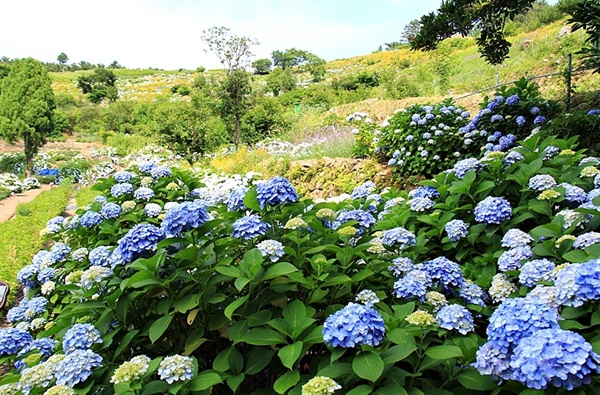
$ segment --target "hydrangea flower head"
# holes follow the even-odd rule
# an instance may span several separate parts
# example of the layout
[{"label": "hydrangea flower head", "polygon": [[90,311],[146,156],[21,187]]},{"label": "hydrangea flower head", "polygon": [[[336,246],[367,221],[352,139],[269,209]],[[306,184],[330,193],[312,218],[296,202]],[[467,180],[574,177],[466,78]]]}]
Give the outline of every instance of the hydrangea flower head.
[{"label": "hydrangea flower head", "polygon": [[418,212],[422,212],[427,210],[433,207],[435,203],[434,201],[429,198],[425,197],[414,197],[410,202],[410,209],[413,211]]},{"label": "hydrangea flower head", "polygon": [[171,177],[172,175],[171,169],[165,166],[156,166],[151,169],[150,174],[152,178],[157,179],[164,177]]},{"label": "hydrangea flower head", "polygon": [[464,279],[462,271],[458,263],[452,261],[444,257],[438,257],[434,259],[424,262],[423,266],[423,270],[425,270],[428,276],[433,282],[434,285],[438,284],[447,287],[459,288],[463,285]]},{"label": "hydrangea flower head", "polygon": [[52,260],[55,262],[60,262],[64,260],[69,254],[71,251],[71,246],[70,248],[67,244],[60,242],[56,242],[52,247],[50,251]]},{"label": "hydrangea flower head", "polygon": [[600,299],[600,260],[591,260],[587,262],[579,264],[571,264],[560,270],[555,274],[556,302],[560,305],[564,305],[578,307],[587,301]]},{"label": "hydrangea flower head", "polygon": [[134,190],[133,185],[127,182],[123,182],[123,183],[116,184],[111,187],[111,196],[116,198],[133,193]]},{"label": "hydrangea flower head", "polygon": [[167,356],[161,361],[159,365],[158,371],[160,379],[165,381],[170,384],[176,381],[183,381],[190,380],[193,376],[193,360],[189,357],[175,354],[177,355]]},{"label": "hydrangea flower head", "polygon": [[506,275],[501,273],[498,273],[493,277],[491,285],[488,292],[491,297],[493,302],[497,303],[502,301],[509,297],[513,293],[517,291],[517,287],[512,283],[510,281]]},{"label": "hydrangea flower head", "polygon": [[109,259],[112,253],[112,248],[105,246],[98,246],[89,252],[89,256],[88,256],[91,266],[100,266],[109,267]]},{"label": "hydrangea flower head", "polygon": [[382,243],[389,246],[396,246],[400,249],[404,249],[408,247],[416,245],[416,236],[411,232],[404,228],[400,227],[395,228],[384,231],[382,238]]},{"label": "hydrangea flower head", "polygon": [[361,303],[366,306],[370,307],[379,302],[380,301],[376,294],[372,290],[367,289],[360,291],[357,295],[354,301]]},{"label": "hydrangea flower head", "polygon": [[117,368],[111,378],[110,382],[114,384],[133,381],[140,379],[147,371],[149,367],[150,358],[144,355],[138,355],[140,356],[133,357],[130,361],[126,361]]},{"label": "hydrangea flower head", "polygon": [[232,236],[246,241],[265,234],[269,230],[270,226],[268,223],[262,222],[260,217],[255,214],[245,216],[237,220],[233,223],[233,227]]},{"label": "hydrangea flower head", "polygon": [[164,239],[164,235],[160,228],[149,224],[142,223],[135,226],[131,229],[119,240],[117,249],[121,255],[122,259],[126,263],[130,262],[146,253],[148,253],[156,250],[158,242]]},{"label": "hydrangea flower head", "polygon": [[515,105],[520,102],[520,98],[518,94],[513,94],[506,99],[506,105],[511,106]]},{"label": "hydrangea flower head", "polygon": [[265,240],[257,244],[257,248],[262,252],[263,257],[267,257],[273,262],[277,262],[285,253],[283,248],[283,244],[278,241],[274,240]]},{"label": "hydrangea flower head", "polygon": [[152,169],[158,166],[155,162],[149,161],[143,161],[138,164],[138,170],[140,173],[149,174],[151,173]]},{"label": "hydrangea flower head", "polygon": [[13,328],[2,328],[0,331],[0,356],[9,355],[15,355],[28,346],[33,340],[31,334],[27,331],[21,329]]},{"label": "hydrangea flower head", "polygon": [[576,206],[583,203],[587,200],[587,194],[584,189],[580,187],[572,185],[568,183],[562,183],[558,185],[565,188],[565,198],[572,206]]},{"label": "hydrangea flower head", "polygon": [[482,222],[485,224],[498,224],[510,218],[512,214],[512,208],[509,202],[505,199],[501,197],[495,197],[489,196],[477,204],[474,210],[475,218],[476,222]]},{"label": "hydrangea flower head", "polygon": [[337,390],[343,388],[332,379],[328,377],[320,376],[316,376],[311,379],[305,384],[301,387],[301,395],[329,395],[333,393]]},{"label": "hydrangea flower head", "polygon": [[162,208],[159,204],[155,203],[147,203],[144,208],[144,214],[148,216],[149,217],[154,218],[158,217],[161,213],[162,212]]},{"label": "hydrangea flower head", "polygon": [[546,190],[551,189],[557,186],[557,182],[551,175],[545,174],[538,174],[540,175],[535,175],[530,178],[528,182],[528,187],[533,190],[542,191]]},{"label": "hydrangea flower head", "polygon": [[466,237],[468,233],[468,224],[463,221],[458,219],[454,219],[446,223],[444,227],[449,239],[454,242]]},{"label": "hydrangea flower head", "polygon": [[473,158],[468,158],[457,162],[451,170],[457,177],[461,179],[465,176],[468,171],[473,170],[477,171],[481,169],[481,165],[477,159]]},{"label": "hydrangea flower head", "polygon": [[278,176],[257,185],[257,199],[262,210],[267,205],[272,206],[285,203],[298,201],[299,197],[295,189],[287,179],[283,177]]},{"label": "hydrangea flower head", "polygon": [[436,321],[440,326],[442,328],[449,330],[457,329],[459,333],[465,335],[469,332],[474,331],[474,324],[472,315],[468,309],[463,306],[455,304],[451,304],[442,307],[438,312],[436,316]]},{"label": "hydrangea flower head", "polygon": [[472,304],[478,305],[484,307],[486,306],[486,302],[487,296],[484,290],[478,285],[470,281],[464,281],[462,285],[459,293],[459,297],[467,303]]},{"label": "hydrangea flower head", "polygon": [[86,211],[82,216],[80,220],[80,224],[84,227],[87,228],[91,228],[98,225],[103,222],[103,218],[102,218],[101,214],[98,213],[94,211]]},{"label": "hydrangea flower head", "polygon": [[473,366],[483,375],[488,375],[495,379],[499,379],[510,380],[512,371],[510,367],[510,357],[505,350],[505,347],[501,346],[495,342],[489,341],[478,349],[476,356],[476,360]]},{"label": "hydrangea flower head", "polygon": [[404,319],[410,324],[422,327],[432,325],[436,323],[435,317],[428,312],[423,310],[417,310],[409,315]]},{"label": "hydrangea flower head", "polygon": [[572,247],[582,249],[598,243],[600,243],[600,232],[588,232],[577,236]]},{"label": "hydrangea flower head", "polygon": [[509,249],[501,254],[498,260],[498,269],[503,272],[520,269],[521,265],[521,261],[532,257],[533,253],[532,249],[527,245]]},{"label": "hydrangea flower head", "polygon": [[248,187],[241,186],[232,190],[227,201],[227,205],[228,209],[232,211],[236,211],[241,210],[245,208],[244,201],[245,196],[248,191]]},{"label": "hydrangea flower head", "polygon": [[92,288],[95,283],[100,283],[104,279],[110,277],[113,273],[112,269],[108,267],[96,266],[91,266],[82,273],[80,280],[80,285],[82,289],[87,290]]},{"label": "hydrangea flower head", "polygon": [[354,220],[358,222],[359,229],[359,233],[362,233],[364,229],[367,229],[374,225],[376,221],[372,214],[366,211],[362,210],[342,210],[338,215],[336,219],[333,224],[333,228],[336,229],[340,228],[342,224],[348,221]]},{"label": "hydrangea flower head", "polygon": [[528,234],[518,229],[514,228],[508,231],[504,236],[501,241],[501,246],[511,248],[520,247],[529,245],[534,239]]},{"label": "hydrangea flower head", "polygon": [[193,202],[185,202],[169,209],[166,214],[161,225],[161,229],[164,233],[166,237],[176,237],[187,231],[200,227],[203,224],[210,219],[210,215],[208,213],[204,204],[197,200]]},{"label": "hydrangea flower head", "polygon": [[128,171],[122,170],[114,173],[113,177],[117,183],[125,183],[130,181],[133,177],[133,173],[132,173]]},{"label": "hydrangea flower head", "polygon": [[527,261],[522,267],[519,276],[519,282],[528,287],[534,287],[538,281],[551,281],[554,277],[553,273],[556,266],[553,262],[546,259],[536,259],[538,260]]},{"label": "hydrangea flower head", "polygon": [[93,344],[102,343],[101,334],[92,324],[75,324],[66,332],[63,338],[63,349],[66,354],[71,353],[76,350],[88,350]]},{"label": "hydrangea flower head", "polygon": [[349,303],[346,307],[329,316],[324,323],[323,332],[323,338],[325,342],[330,344],[334,347],[338,347],[351,348],[357,345],[364,345],[377,346],[381,341],[385,334],[385,327],[383,319],[379,313],[373,308],[361,304]]},{"label": "hydrangea flower head", "polygon": [[371,194],[376,188],[375,184],[371,181],[368,181],[357,187],[352,191],[351,196],[352,199],[357,199],[365,197]]},{"label": "hydrangea flower head", "polygon": [[394,283],[393,288],[393,293],[396,297],[401,298],[418,298],[419,300],[423,300],[427,292],[427,286],[429,285],[416,276],[412,275],[407,275],[404,277],[399,279]]},{"label": "hydrangea flower head", "polygon": [[510,361],[510,365],[513,370],[512,378],[519,381],[530,388],[544,389],[550,384],[556,387],[562,387],[570,391],[577,387],[591,383],[593,374],[600,374],[600,357],[592,351],[592,346],[580,335],[574,332],[555,328],[539,330],[533,333],[531,337],[523,338],[516,347]]},{"label": "hydrangea flower head", "polygon": [[112,203],[108,203],[103,206],[100,212],[101,216],[105,219],[110,219],[119,217],[122,211],[122,209],[120,205],[110,202]]},{"label": "hydrangea flower head", "polygon": [[72,387],[79,383],[84,382],[88,377],[92,375],[92,369],[101,366],[102,362],[102,357],[89,349],[83,350],[77,348],[74,352],[68,353],[56,367],[56,384]]},{"label": "hydrangea flower head", "polygon": [[139,200],[143,200],[148,201],[155,195],[154,191],[150,188],[146,187],[141,187],[134,191],[134,197]]},{"label": "hydrangea flower head", "polygon": [[307,229],[308,225],[306,221],[300,217],[295,217],[288,220],[283,227],[285,229],[295,230],[298,229]]}]

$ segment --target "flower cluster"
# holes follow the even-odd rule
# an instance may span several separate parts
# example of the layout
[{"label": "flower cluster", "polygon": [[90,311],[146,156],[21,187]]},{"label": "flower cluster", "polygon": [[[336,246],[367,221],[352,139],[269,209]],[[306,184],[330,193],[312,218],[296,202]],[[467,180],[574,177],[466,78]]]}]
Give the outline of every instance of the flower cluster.
[{"label": "flower cluster", "polygon": [[211,218],[208,213],[204,204],[197,200],[192,202],[184,202],[169,209],[167,211],[161,225],[161,230],[166,237],[176,237],[182,234],[183,232],[198,228]]},{"label": "flower cluster", "polygon": [[485,224],[498,224],[510,218],[512,214],[512,208],[509,202],[505,199],[501,197],[495,197],[489,196],[477,204],[474,210],[475,218],[476,222],[482,222]]},{"label": "flower cluster", "polygon": [[337,390],[343,388],[332,379],[328,377],[316,376],[311,379],[305,384],[301,387],[301,395],[329,395],[333,393]]},{"label": "flower cluster", "polygon": [[455,330],[464,335],[470,332],[474,331],[474,324],[472,315],[466,307],[455,304],[451,304],[443,307],[439,310],[436,316],[436,321],[440,326],[442,328],[449,330]]},{"label": "flower cluster", "polygon": [[193,376],[193,363],[192,358],[179,355],[172,355],[164,358],[159,365],[158,372],[160,379],[166,381],[169,385],[176,381],[183,381],[190,380]]},{"label": "flower cluster", "polygon": [[463,221],[459,219],[455,219],[446,223],[444,227],[449,239],[454,242],[466,237],[468,233],[468,224]]},{"label": "flower cluster", "polygon": [[353,348],[357,345],[364,345],[377,346],[381,341],[385,334],[385,329],[384,322],[381,316],[374,308],[360,304],[349,303],[346,307],[329,316],[324,323],[323,332],[323,340],[335,347]]},{"label": "flower cluster", "polygon": [[285,254],[283,246],[279,241],[273,240],[265,240],[257,244],[257,247],[261,252],[264,257],[268,257],[272,262],[276,262]]},{"label": "flower cluster", "polygon": [[260,216],[255,214],[251,215],[248,215],[236,220],[233,224],[232,236],[236,238],[241,239],[245,241],[250,240],[262,235],[266,234],[270,227],[270,225],[264,222],[262,222]]},{"label": "flower cluster", "polygon": [[296,202],[299,198],[299,197],[295,189],[286,178],[277,176],[279,177],[274,177],[267,181],[258,184],[256,188],[258,201],[261,208],[264,208],[268,205],[273,206],[290,202]]},{"label": "flower cluster", "polygon": [[148,252],[155,251],[158,242],[164,238],[164,234],[161,229],[153,225],[141,223],[135,226],[126,233],[118,242],[118,248],[114,251],[118,251],[124,262],[130,262]]},{"label": "flower cluster", "polygon": [[400,249],[404,249],[408,247],[416,245],[416,236],[411,232],[404,228],[400,227],[395,227],[397,228],[390,229],[383,232],[382,240],[383,244],[390,246],[396,246]]}]

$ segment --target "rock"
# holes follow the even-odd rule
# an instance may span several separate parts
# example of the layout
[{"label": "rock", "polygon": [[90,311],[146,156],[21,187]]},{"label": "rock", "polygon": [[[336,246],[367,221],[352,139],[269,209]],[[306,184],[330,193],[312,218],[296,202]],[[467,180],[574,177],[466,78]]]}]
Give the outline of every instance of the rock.
[{"label": "rock", "polygon": [[521,43],[521,49],[524,50],[530,47],[533,43],[533,41],[531,40],[526,40]]},{"label": "rock", "polygon": [[565,26],[563,26],[557,34],[557,38],[561,39],[566,36],[572,33],[572,29],[571,26],[567,25]]}]

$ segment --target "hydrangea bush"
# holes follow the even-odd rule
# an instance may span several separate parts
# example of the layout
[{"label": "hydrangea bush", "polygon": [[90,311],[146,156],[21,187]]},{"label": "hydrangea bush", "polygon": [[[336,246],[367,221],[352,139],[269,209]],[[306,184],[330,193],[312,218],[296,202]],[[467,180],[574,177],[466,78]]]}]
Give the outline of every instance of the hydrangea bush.
[{"label": "hydrangea bush", "polygon": [[[317,202],[301,198],[287,179],[279,177],[229,188],[229,195],[206,187],[191,173],[173,168],[167,171],[145,162],[101,180],[93,187],[102,195],[71,219],[49,221],[48,249],[41,250],[17,275],[25,290],[25,299],[7,313],[12,327],[0,330],[0,361],[9,369],[0,380],[0,393],[171,394],[326,394],[334,392],[353,394],[418,394],[525,393],[529,390],[560,391],[579,389],[593,393],[600,390],[599,368],[600,226],[600,177],[585,169],[600,162],[574,147],[575,140],[542,139],[536,135],[508,152],[492,152],[468,165],[449,168],[410,192],[379,188],[371,183],[360,186],[348,199]],[[555,180],[540,190],[539,175],[549,175]],[[148,204],[158,205],[162,212],[148,216]]]}]

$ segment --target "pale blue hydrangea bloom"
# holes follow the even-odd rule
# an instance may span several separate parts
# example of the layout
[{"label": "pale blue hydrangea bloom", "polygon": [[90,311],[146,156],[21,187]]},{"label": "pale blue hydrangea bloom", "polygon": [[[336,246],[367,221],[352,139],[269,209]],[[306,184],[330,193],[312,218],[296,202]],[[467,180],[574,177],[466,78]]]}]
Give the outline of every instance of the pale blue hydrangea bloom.
[{"label": "pale blue hydrangea bloom", "polygon": [[582,385],[590,384],[592,380],[592,375],[600,373],[600,357],[592,351],[592,346],[580,335],[574,332],[557,328],[540,330],[533,333],[531,337],[523,338],[516,347],[510,361],[510,365],[513,370],[512,378],[519,381],[530,388],[544,389],[550,384],[556,387],[562,387],[570,391]]},{"label": "pale blue hydrangea bloom", "polygon": [[161,214],[162,210],[162,208],[159,204],[155,203],[147,203],[144,208],[144,213],[149,217],[153,218],[157,217]]},{"label": "pale blue hydrangea bloom", "polygon": [[555,263],[547,259],[538,259],[526,262],[522,266],[519,276],[519,282],[528,287],[533,287],[540,281],[550,281],[554,278],[553,272],[556,266]]},{"label": "pale blue hydrangea bloom", "polygon": [[151,169],[150,174],[152,178],[156,179],[164,177],[171,177],[172,175],[171,169],[165,166],[156,166]]},{"label": "pale blue hydrangea bloom", "polygon": [[133,173],[132,173],[128,171],[120,170],[122,171],[117,171],[113,176],[115,180],[119,183],[125,183],[130,181],[133,177]]},{"label": "pale blue hydrangea bloom", "polygon": [[76,350],[88,350],[93,344],[102,343],[101,334],[92,324],[74,324],[65,334],[63,338],[63,351],[67,354],[71,353]]},{"label": "pale blue hydrangea bloom", "polygon": [[587,193],[583,188],[566,183],[562,183],[558,185],[565,188],[565,194],[564,196],[567,201],[573,205],[579,205],[587,200]]},{"label": "pale blue hydrangea bloom", "polygon": [[248,187],[241,186],[240,187],[233,189],[230,194],[227,201],[227,206],[229,210],[234,211],[245,209],[244,200],[245,196],[248,191]]},{"label": "pale blue hydrangea bloom", "polygon": [[[354,189],[351,194],[351,199],[357,199],[365,197],[369,195],[375,191],[376,187],[376,185],[371,181],[367,181]],[[397,157],[398,155],[394,156]],[[399,150],[398,153],[399,155]]]},{"label": "pale blue hydrangea bloom", "polygon": [[372,306],[380,301],[376,294],[372,290],[367,289],[360,291],[356,296],[355,301],[360,303],[368,307],[372,307]]},{"label": "pale blue hydrangea bloom", "polygon": [[164,239],[164,235],[160,228],[149,224],[142,223],[135,226],[131,229],[119,240],[117,249],[121,255],[122,259],[126,263],[130,262],[145,254],[156,250],[158,242]]},{"label": "pale blue hydrangea bloom", "polygon": [[542,191],[546,190],[551,189],[557,186],[557,182],[551,175],[545,174],[538,174],[540,175],[535,175],[530,178],[528,182],[528,188],[538,191]]},{"label": "pale blue hydrangea bloom", "polygon": [[294,202],[298,201],[299,197],[295,189],[287,179],[283,177],[278,176],[272,178],[257,185],[256,189],[257,191],[257,199],[262,210],[266,205],[273,206],[290,202]]},{"label": "pale blue hydrangea bloom", "polygon": [[333,223],[333,229],[337,229],[341,227],[345,222],[349,221],[354,220],[358,222],[359,230],[360,235],[365,229],[369,228],[377,222],[373,216],[373,215],[363,210],[342,210],[338,215],[336,219]]},{"label": "pale blue hydrangea bloom", "polygon": [[53,246],[50,251],[51,257],[54,262],[60,262],[64,260],[68,255],[71,251],[71,246],[70,248],[67,244],[60,242],[56,242]]},{"label": "pale blue hydrangea bloom", "polygon": [[510,248],[521,247],[529,245],[534,239],[528,234],[518,229],[514,228],[509,230],[504,236],[501,241],[501,246]]},{"label": "pale blue hydrangea bloom", "polygon": [[103,220],[102,216],[98,213],[94,211],[86,211],[82,216],[80,220],[80,224],[84,227],[87,228],[91,228],[98,225],[103,222]]},{"label": "pale blue hydrangea bloom", "polygon": [[15,355],[28,346],[33,340],[31,334],[27,331],[21,329],[13,328],[2,328],[0,331],[0,356],[9,355]]},{"label": "pale blue hydrangea bloom", "polygon": [[191,357],[179,355],[166,356],[160,363],[158,370],[159,378],[170,384],[176,381],[183,381],[190,380],[193,376],[193,361]]},{"label": "pale blue hydrangea bloom", "polygon": [[483,288],[476,284],[469,281],[464,281],[462,285],[458,296],[468,304],[473,304],[485,307],[486,305],[487,296]]},{"label": "pale blue hydrangea bloom", "polygon": [[392,260],[392,265],[389,266],[388,269],[394,276],[398,278],[405,273],[410,271],[414,269],[413,263],[411,259],[406,257],[399,257]]},{"label": "pale blue hydrangea bloom", "polygon": [[530,258],[534,255],[530,246],[524,246],[512,248],[502,253],[498,259],[498,269],[502,272],[519,269],[521,266],[521,261]]},{"label": "pale blue hydrangea bloom", "polygon": [[509,151],[503,160],[503,165],[505,166],[509,166],[516,163],[524,160],[524,158],[522,154],[517,151]]},{"label": "pale blue hydrangea bloom", "polygon": [[428,276],[432,281],[435,286],[440,285],[446,287],[460,288],[463,285],[464,279],[462,271],[458,263],[452,261],[445,257],[438,257],[432,260],[429,260],[423,263],[423,270],[425,270]]},{"label": "pale blue hydrangea bloom", "polygon": [[395,246],[400,249],[403,249],[412,246],[416,245],[416,236],[411,232],[404,228],[400,227],[395,227],[397,228],[390,229],[383,232],[382,243],[389,246]]},{"label": "pale blue hydrangea bloom", "polygon": [[423,212],[433,207],[435,203],[434,201],[426,197],[414,197],[410,202],[410,208],[412,211],[419,212]]},{"label": "pale blue hydrangea bloom", "polygon": [[116,198],[133,193],[134,189],[132,184],[125,182],[117,184],[116,184],[111,187],[111,196]]},{"label": "pale blue hydrangea bloom", "polygon": [[600,260],[592,260],[585,263],[577,264],[571,264],[557,272],[555,277],[556,301],[559,305],[564,305],[578,307],[587,301],[600,299]]},{"label": "pale blue hydrangea bloom", "polygon": [[112,248],[107,246],[98,246],[90,251],[88,257],[89,261],[92,266],[100,266],[109,267],[109,259],[112,253]]},{"label": "pale blue hydrangea bloom", "polygon": [[150,161],[145,161],[138,164],[138,171],[145,174],[150,174],[153,168],[154,168],[158,165],[154,162]]},{"label": "pale blue hydrangea bloom", "polygon": [[37,279],[40,284],[44,284],[48,281],[53,280],[56,276],[56,269],[55,269],[51,267],[48,267],[41,270],[40,271],[37,276]]},{"label": "pale blue hydrangea bloom", "polygon": [[510,357],[507,353],[506,348],[493,341],[488,341],[478,349],[476,356],[476,360],[473,366],[483,375],[488,375],[497,380],[499,379],[510,380],[512,372],[510,365]]},{"label": "pale blue hydrangea bloom", "polygon": [[424,282],[419,278],[415,275],[411,275],[412,271],[404,277],[399,279],[394,283],[393,288],[393,293],[396,297],[401,298],[417,298],[420,300],[424,300],[427,290],[428,284]]},{"label": "pale blue hydrangea bloom", "polygon": [[498,224],[510,218],[512,214],[512,208],[509,202],[505,199],[501,197],[495,197],[489,196],[477,204],[474,210],[475,218],[476,222],[482,222],[485,224]]},{"label": "pale blue hydrangea bloom", "polygon": [[255,246],[262,252],[263,257],[267,257],[273,262],[277,262],[280,258],[284,256],[285,252],[284,251],[283,244],[278,241],[274,240],[265,240],[259,243]]},{"label": "pale blue hydrangea bloom", "polygon": [[455,242],[467,236],[468,232],[468,224],[463,221],[458,219],[454,219],[446,223],[444,228],[450,240],[451,241]]},{"label": "pale blue hydrangea bloom", "polygon": [[262,222],[260,217],[255,214],[251,215],[248,215],[236,220],[233,224],[232,236],[236,238],[241,239],[245,241],[250,240],[259,236],[266,234],[270,227],[269,223]]},{"label": "pale blue hydrangea bloom", "polygon": [[516,105],[518,102],[519,104],[520,99],[519,95],[515,94],[513,94],[506,99],[506,105],[511,106]]},{"label": "pale blue hydrangea bloom", "polygon": [[139,200],[143,200],[148,201],[155,195],[153,189],[146,187],[141,187],[134,191],[134,197]]},{"label": "pale blue hydrangea bloom", "polygon": [[88,249],[84,247],[81,247],[71,252],[71,259],[78,262],[82,262],[88,255]]},{"label": "pale blue hydrangea bloom", "polygon": [[201,201],[197,200],[193,202],[185,202],[171,208],[167,211],[164,219],[161,225],[161,229],[167,238],[180,236],[184,232],[197,228],[204,224],[206,221],[210,220],[210,216],[207,211],[205,206]]},{"label": "pale blue hydrangea bloom", "polygon": [[588,232],[577,236],[577,237],[573,244],[573,247],[576,248],[582,249],[598,243],[600,242],[600,233],[598,232]]},{"label": "pale blue hydrangea bloom", "polygon": [[454,173],[457,177],[461,179],[465,176],[468,171],[473,170],[477,171],[481,169],[482,166],[477,159],[473,158],[468,158],[457,162],[450,171]]},{"label": "pale blue hydrangea bloom", "polygon": [[323,328],[323,338],[325,342],[335,347],[351,348],[360,345],[377,346],[381,341],[385,335],[385,325],[382,317],[375,309],[371,307],[353,303],[349,303],[347,306],[328,317],[325,322]]},{"label": "pale blue hydrangea bloom", "polygon": [[56,384],[72,387],[84,381],[93,374],[92,369],[102,365],[102,357],[99,355],[88,349],[84,350],[78,349],[70,353],[66,354],[65,358],[57,365],[55,374],[56,378]]},{"label": "pale blue hydrangea bloom", "polygon": [[105,219],[111,219],[119,217],[122,211],[122,209],[120,205],[115,203],[110,202],[112,203],[108,203],[103,206],[100,212],[101,216]]},{"label": "pale blue hydrangea bloom", "polygon": [[463,306],[455,304],[451,304],[442,307],[438,312],[436,316],[436,321],[440,326],[442,328],[449,330],[458,330],[459,333],[465,335],[469,332],[474,331],[474,324],[473,317],[469,310]]}]

